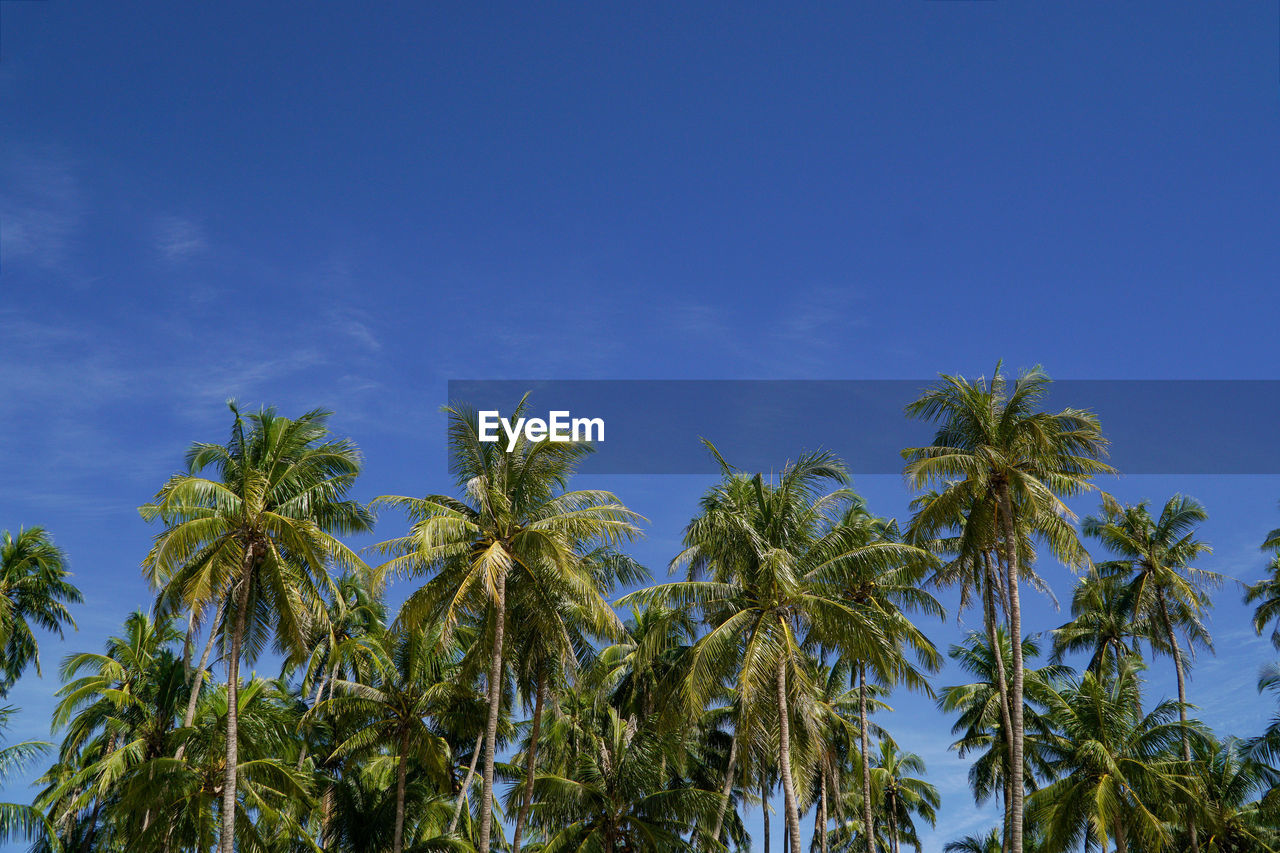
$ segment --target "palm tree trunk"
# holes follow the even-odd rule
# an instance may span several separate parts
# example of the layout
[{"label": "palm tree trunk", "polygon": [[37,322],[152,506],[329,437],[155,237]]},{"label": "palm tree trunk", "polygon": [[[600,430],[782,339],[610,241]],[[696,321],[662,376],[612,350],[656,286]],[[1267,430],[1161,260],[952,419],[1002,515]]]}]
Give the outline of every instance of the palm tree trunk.
[{"label": "palm tree trunk", "polygon": [[[224,607],[220,604],[210,625],[210,632],[198,667],[194,672],[188,704],[183,719],[183,728],[188,728],[193,724],[205,672],[217,635],[217,625],[221,620]],[[186,745],[185,740],[175,752],[175,760],[181,761],[185,753]]]},{"label": "palm tree trunk", "polygon": [[721,800],[712,836],[717,842],[720,838],[724,820],[731,797],[736,766],[739,741],[738,740],[738,733],[735,725],[735,731],[731,741],[725,780],[722,787]]},{"label": "palm tree trunk", "polygon": [[821,772],[820,797],[820,802],[818,811],[819,819],[819,831],[820,853],[828,853],[828,849],[827,826],[829,821],[827,807],[827,774],[825,766]]},{"label": "palm tree trunk", "polygon": [[464,805],[469,800],[469,791],[476,772],[477,765],[482,746],[485,733],[482,731],[477,737],[470,764],[464,783],[460,789],[448,832],[451,836],[456,831]]},{"label": "palm tree trunk", "polygon": [[[1189,738],[1185,727],[1187,723],[1185,682],[1181,652],[1170,618],[1163,590],[1157,589],[1157,598],[1161,618],[1171,650],[1174,663],[1179,702],[1179,717],[1183,727],[1181,734],[1183,757],[1188,764],[1192,761],[1192,757]],[[1199,853],[1198,835],[1193,817],[1188,809],[1187,822],[1192,853]]]},{"label": "palm tree trunk", "polygon": [[546,691],[546,680],[539,669],[537,692],[526,765],[526,777],[522,802],[516,821],[511,848],[512,853],[519,853],[521,839],[533,797],[535,766],[540,733],[540,726]]},{"label": "palm tree trunk", "polygon": [[766,771],[762,770],[760,784],[762,812],[763,834],[763,853],[769,853],[770,847],[770,823],[769,800],[771,792]]},{"label": "palm tree trunk", "polygon": [[80,849],[82,853],[90,853],[93,849],[93,842],[97,831],[99,815],[102,805],[102,801],[100,797],[95,797],[94,804],[91,813],[87,830]]},{"label": "palm tree trunk", "polygon": [[196,609],[194,605],[188,610],[188,627],[185,633],[183,645],[183,655],[182,659],[184,678],[189,684],[192,674],[191,661],[193,650],[193,636],[196,629]]},{"label": "palm tree trunk", "polygon": [[504,571],[498,578],[495,603],[495,630],[489,677],[489,704],[485,735],[484,763],[482,774],[482,796],[479,841],[478,847],[479,853],[489,853],[492,824],[494,769],[496,746],[496,732],[498,726],[502,693],[503,645],[505,626],[505,605],[506,575]]},{"label": "palm tree trunk", "polygon": [[319,843],[322,850],[327,850],[331,841],[333,810],[334,786],[332,780],[326,784],[321,799],[321,809]]},{"label": "palm tree trunk", "polygon": [[867,849],[867,853],[876,853],[875,845],[874,820],[872,802],[871,775],[869,747],[869,718],[867,708],[866,667],[865,663],[859,663],[859,710],[860,740],[862,771],[862,815]]},{"label": "palm tree trunk", "polygon": [[219,838],[219,853],[234,853],[235,812],[238,776],[238,710],[239,664],[253,570],[256,560],[256,550],[252,545],[246,548],[236,605],[235,619],[228,661],[227,691],[226,752],[222,797],[221,830]]},{"label": "palm tree trunk", "polygon": [[392,853],[403,853],[403,832],[405,816],[405,800],[407,769],[408,732],[401,736],[400,753],[397,764],[396,799],[396,806]]},{"label": "palm tree trunk", "polygon": [[783,788],[786,813],[786,827],[790,845],[790,853],[801,853],[798,806],[790,764],[789,721],[786,676],[786,658],[780,658],[777,671],[777,698],[779,717],[779,759]]},{"label": "palm tree trunk", "polygon": [[1023,853],[1024,785],[1024,707],[1023,702],[1024,680],[1017,543],[1012,504],[1007,483],[1002,482],[998,485],[1000,498],[1000,518],[1007,574],[1010,632],[1012,655],[1012,682],[1009,699],[1011,723],[1011,766],[1009,774],[1012,778],[1010,853]]},{"label": "palm tree trunk", "polygon": [[1116,853],[1127,853],[1128,849],[1126,831],[1121,818],[1117,818],[1114,831],[1115,837]]},{"label": "palm tree trunk", "polygon": [[996,582],[989,551],[983,550],[984,574],[984,619],[995,662],[997,687],[1000,700],[1001,717],[1007,750],[1007,762],[1004,783],[1004,814],[1002,840],[1002,853],[1008,853],[1011,833],[1012,813],[1013,762],[1011,737],[1012,725],[1009,704],[1009,690],[1005,670],[1002,645],[999,640],[996,624],[997,618],[994,597]]},{"label": "palm tree trunk", "polygon": [[891,853],[900,853],[899,848],[895,798],[891,792],[887,798],[886,804],[887,818],[889,826],[890,844]]}]

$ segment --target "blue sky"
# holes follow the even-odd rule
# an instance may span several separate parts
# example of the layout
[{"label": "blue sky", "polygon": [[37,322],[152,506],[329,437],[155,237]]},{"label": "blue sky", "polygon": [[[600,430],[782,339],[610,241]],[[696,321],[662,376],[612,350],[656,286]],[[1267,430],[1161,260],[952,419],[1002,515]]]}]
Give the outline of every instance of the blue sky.
[{"label": "blue sky", "polygon": [[[13,734],[44,737],[57,660],[71,648],[93,647],[149,596],[136,568],[152,533],[135,514],[195,441],[225,436],[227,396],[295,411],[326,405],[368,456],[361,497],[442,489],[442,404],[448,378],[915,378],[1041,363],[1058,378],[1277,378],[1274,342],[1280,262],[1280,162],[1277,158],[1280,11],[1270,3],[1018,3],[453,5],[71,3],[1,3],[0,270],[0,527],[44,524],[68,551],[87,602],[68,644],[44,643],[45,678],[27,677],[9,698],[26,709]],[[1250,580],[1263,570],[1256,544],[1279,520],[1280,477],[1130,477],[1110,487],[1127,500],[1188,491],[1208,504],[1214,568]],[[1230,586],[1219,597],[1217,658],[1198,660],[1191,691],[1207,719],[1223,729],[1256,730],[1271,711],[1251,688],[1257,667],[1271,658]],[[890,729],[926,757],[946,800],[930,849],[987,819],[974,813],[940,718],[923,699],[902,698]],[[637,551],[660,575],[705,480],[694,477],[622,477],[608,483],[654,523]],[[897,477],[857,479],[877,511],[903,516],[907,495]],[[1037,602],[1027,622],[1047,628],[1063,618]],[[953,623],[935,632],[944,645],[960,635]],[[1050,571],[1065,602],[1070,579]],[[387,517],[379,532],[393,536],[403,525]]]}]

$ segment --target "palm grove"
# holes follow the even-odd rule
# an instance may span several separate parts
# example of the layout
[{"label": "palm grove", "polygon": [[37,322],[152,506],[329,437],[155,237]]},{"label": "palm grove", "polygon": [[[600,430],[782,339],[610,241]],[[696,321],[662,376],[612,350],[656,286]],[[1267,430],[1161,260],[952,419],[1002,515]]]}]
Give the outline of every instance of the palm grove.
[{"label": "palm grove", "polygon": [[[913,690],[936,702],[970,765],[974,800],[1000,804],[999,826],[946,844],[948,852],[1280,850],[1280,719],[1266,731],[1222,739],[1196,720],[1186,681],[1195,651],[1212,649],[1206,618],[1221,577],[1199,566],[1209,547],[1196,536],[1206,511],[1190,497],[1124,506],[1098,489],[1108,447],[1096,416],[1085,410],[1043,411],[1049,380],[1038,368],[1010,378],[943,377],[906,410],[937,427],[932,445],[903,450],[906,479],[916,492],[908,522],[877,518],[852,489],[843,463],[829,453],[803,453],[772,477],[739,470],[708,445],[721,469],[670,564],[671,582],[657,582],[625,552],[644,521],[611,492],[573,489],[570,478],[589,445],[519,441],[513,449],[479,440],[474,412],[447,409],[455,493],[351,500],[362,462],[356,445],[332,434],[319,410],[290,420],[269,409],[234,416],[227,443],[198,444],[140,514],[158,530],[142,571],[157,593],[152,607],[130,614],[102,651],[66,657],[53,725],[59,744],[13,743],[0,752],[0,771],[45,762],[34,803],[0,805],[0,830],[40,851],[556,851],[768,850],[775,831],[787,853],[897,853],[935,822],[941,803],[921,758],[894,738],[890,693]],[[33,627],[62,632],[80,598],[48,533],[31,527],[0,540],[0,689],[40,662]],[[1040,571],[1074,569],[1071,620],[1060,627],[1022,625],[1022,594],[1048,589]],[[1280,530],[1262,546],[1277,553],[1268,578],[1245,590],[1258,629],[1280,646]],[[943,653],[925,631],[945,617],[937,591],[957,590],[961,610],[978,610],[983,628]],[[407,532],[358,553],[342,540],[372,530],[377,514],[408,517]],[[1146,671],[1173,672],[1177,696],[1144,695]],[[971,683],[933,685],[946,654]],[[1097,513],[1077,521],[1066,502],[1093,491]],[[410,585],[403,605],[391,613],[383,593],[392,580]],[[1280,670],[1265,670],[1258,688],[1280,694]],[[282,661],[277,678],[254,675],[257,660]],[[762,830],[752,838],[745,820],[758,811]]]}]

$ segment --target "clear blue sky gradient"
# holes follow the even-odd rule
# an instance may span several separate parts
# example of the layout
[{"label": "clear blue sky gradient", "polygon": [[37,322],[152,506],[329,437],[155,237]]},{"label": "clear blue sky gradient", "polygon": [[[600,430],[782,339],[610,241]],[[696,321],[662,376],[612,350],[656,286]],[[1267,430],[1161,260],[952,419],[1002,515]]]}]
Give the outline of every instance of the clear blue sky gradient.
[{"label": "clear blue sky gradient", "polygon": [[[441,405],[448,378],[917,378],[1039,363],[1061,378],[1278,378],[1275,340],[1280,274],[1280,15],[1274,2],[1187,3],[545,4],[90,4],[0,3],[0,234],[0,527],[44,524],[67,550],[86,599],[76,636],[43,643],[44,678],[26,677],[9,699],[25,709],[10,735],[45,737],[58,660],[71,649],[94,648],[149,596],[137,567],[153,533],[136,515],[194,440],[222,440],[229,424],[224,400],[336,409],[335,428],[357,439],[369,461],[359,497],[444,489]],[[1264,570],[1257,543],[1279,521],[1279,478],[1129,477],[1108,486],[1126,500],[1190,492],[1209,506],[1210,567],[1250,581]],[[1190,696],[1219,730],[1255,733],[1273,711],[1252,686],[1271,649],[1252,635],[1235,586],[1217,596],[1218,655],[1197,660]],[[993,819],[973,807],[943,719],[924,698],[903,696],[886,724],[901,745],[924,754],[945,798],[938,831],[925,833],[928,851]],[[661,577],[706,478],[621,476],[606,483],[653,521],[637,552]],[[903,517],[908,494],[896,476],[857,479],[876,511]],[[1065,618],[1037,599],[1027,624],[1047,629]],[[1065,603],[1071,586],[1065,570],[1043,566]],[[943,646],[962,636],[954,621],[933,631]],[[1165,665],[1156,666],[1152,690],[1172,691]],[[398,534],[404,522],[386,517],[377,535]]]}]

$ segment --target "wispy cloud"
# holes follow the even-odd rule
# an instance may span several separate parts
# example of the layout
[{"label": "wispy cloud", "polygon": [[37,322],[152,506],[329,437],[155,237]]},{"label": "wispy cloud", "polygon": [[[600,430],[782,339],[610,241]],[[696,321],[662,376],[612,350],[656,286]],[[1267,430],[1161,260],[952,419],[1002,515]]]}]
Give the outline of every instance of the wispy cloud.
[{"label": "wispy cloud", "polygon": [[85,215],[86,201],[69,159],[54,149],[36,150],[5,150],[0,196],[0,263],[28,264],[44,270],[65,271],[74,251],[74,237]]},{"label": "wispy cloud", "polygon": [[185,261],[207,250],[208,242],[203,229],[200,224],[186,217],[171,215],[165,215],[157,218],[154,227],[154,247],[164,260],[174,263]]}]

